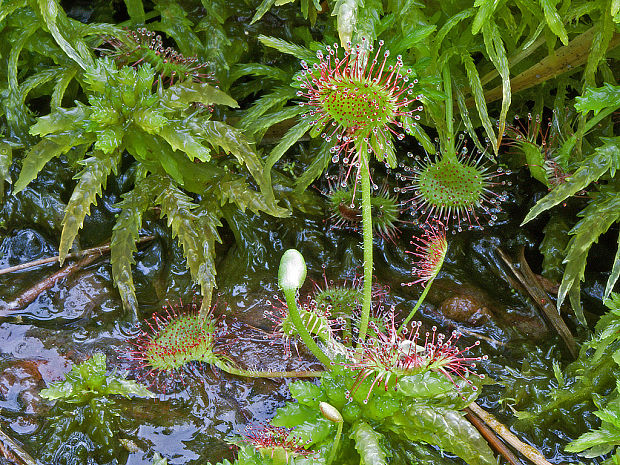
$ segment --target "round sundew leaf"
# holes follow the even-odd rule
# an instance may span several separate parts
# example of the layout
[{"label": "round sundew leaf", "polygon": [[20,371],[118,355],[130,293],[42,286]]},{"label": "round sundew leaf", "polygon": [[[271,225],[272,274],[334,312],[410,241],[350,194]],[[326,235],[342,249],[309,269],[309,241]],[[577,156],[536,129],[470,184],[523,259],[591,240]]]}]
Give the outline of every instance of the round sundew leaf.
[{"label": "round sundew leaf", "polygon": [[335,286],[333,287],[328,287],[318,292],[314,298],[318,306],[324,306],[325,308],[329,308],[331,313],[336,316],[351,315],[352,311],[358,307],[362,301],[362,294],[361,290],[353,287]]},{"label": "round sundew leaf", "polygon": [[308,111],[302,116],[310,120],[312,127],[310,134],[314,138],[320,133],[327,143],[336,138],[336,144],[332,149],[332,161],[337,164],[341,154],[345,165],[361,167],[356,158],[349,158],[348,153],[373,153],[378,161],[387,163],[391,167],[396,167],[396,158],[392,141],[393,134],[401,140],[406,132],[405,121],[420,118],[413,114],[422,110],[421,106],[409,110],[410,105],[422,97],[413,95],[413,87],[417,82],[416,78],[410,81],[411,69],[403,70],[402,56],[397,56],[394,64],[388,64],[390,51],[383,49],[383,41],[379,41],[377,49],[369,44],[345,51],[344,56],[340,58],[337,44],[334,48],[330,46],[316,52],[319,62],[310,66],[305,60],[301,62],[302,70],[298,77],[300,89],[296,96],[307,98],[299,104],[308,107]]},{"label": "round sundew leaf", "polygon": [[324,111],[338,124],[344,127],[353,129],[361,127],[379,128],[388,124],[393,118],[395,109],[393,107],[391,93],[382,86],[373,82],[351,79],[347,81],[333,80],[325,84],[321,93],[321,100]]},{"label": "round sundew leaf", "polygon": [[214,324],[212,320],[202,320],[198,314],[179,315],[173,319],[154,337],[144,347],[143,359],[145,363],[154,369],[162,371],[175,370],[192,361],[211,363],[216,359],[213,353],[214,337]]},{"label": "round sundew leaf", "polygon": [[420,194],[429,205],[438,209],[468,210],[481,203],[485,187],[485,176],[478,167],[464,164],[442,158],[439,162],[427,165],[418,178],[418,186]]},{"label": "round sundew leaf", "polygon": [[[353,197],[354,189],[350,187],[334,189],[329,195],[329,203],[332,217],[335,227],[342,227],[355,229],[361,225],[362,218],[361,199],[361,193],[359,189],[355,189],[355,200]],[[396,224],[399,220],[400,210],[398,200],[383,189],[371,196],[372,224],[375,232],[384,238],[392,238],[398,230]]]}]

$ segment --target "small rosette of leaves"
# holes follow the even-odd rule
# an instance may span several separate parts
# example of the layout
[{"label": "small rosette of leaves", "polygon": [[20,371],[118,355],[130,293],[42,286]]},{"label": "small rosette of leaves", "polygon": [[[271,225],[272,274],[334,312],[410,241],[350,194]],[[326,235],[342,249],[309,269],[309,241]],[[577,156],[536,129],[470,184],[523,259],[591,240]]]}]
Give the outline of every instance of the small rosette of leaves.
[{"label": "small rosette of leaves", "polygon": [[[486,442],[464,417],[459,410],[475,400],[479,392],[466,382],[460,382],[458,388],[442,374],[429,372],[399,379],[399,389],[374,389],[369,401],[365,403],[366,391],[362,388],[352,395],[348,395],[356,381],[356,375],[338,363],[332,371],[323,376],[319,385],[303,381],[296,382],[290,385],[290,392],[297,402],[288,404],[278,410],[271,424],[294,429],[294,434],[314,450],[321,451],[325,456],[329,453],[336,431],[336,425],[324,418],[319,409],[319,402],[328,402],[340,411],[344,420],[342,441],[334,463],[347,464],[369,463],[388,464],[392,455],[401,455],[407,441],[419,442],[440,446],[443,450],[458,455],[472,465],[496,463]],[[416,425],[416,433],[407,433],[408,424],[414,421],[418,414],[423,418]],[[366,380],[366,389],[371,383]]]},{"label": "small rosette of leaves", "polygon": [[42,390],[40,395],[49,400],[61,400],[71,403],[82,403],[87,402],[94,397],[103,397],[111,395],[120,395],[127,398],[132,396],[145,397],[153,397],[153,394],[144,387],[131,380],[127,380],[114,374],[106,375],[106,358],[103,353],[97,352],[89,359],[78,365],[74,365],[70,372],[66,374],[64,380],[53,383],[47,388]]},{"label": "small rosette of leaves", "polygon": [[122,429],[122,416],[120,408],[116,404],[115,397],[121,396],[126,398],[135,397],[152,398],[153,394],[143,386],[131,380],[106,372],[106,356],[102,353],[95,353],[91,358],[80,364],[73,367],[64,380],[53,383],[39,394],[44,398],[57,401],[48,422],[46,438],[40,452],[44,459],[49,460],[56,454],[62,443],[77,435],[97,445],[97,453],[109,458],[118,456],[119,452],[115,438]]},{"label": "small rosette of leaves", "polygon": [[[360,189],[356,189],[352,186],[333,188],[328,195],[330,218],[333,228],[361,232],[362,214]],[[387,186],[373,193],[371,197],[372,224],[374,233],[387,240],[394,240],[398,234],[397,224],[401,213],[398,200],[387,191]]]}]

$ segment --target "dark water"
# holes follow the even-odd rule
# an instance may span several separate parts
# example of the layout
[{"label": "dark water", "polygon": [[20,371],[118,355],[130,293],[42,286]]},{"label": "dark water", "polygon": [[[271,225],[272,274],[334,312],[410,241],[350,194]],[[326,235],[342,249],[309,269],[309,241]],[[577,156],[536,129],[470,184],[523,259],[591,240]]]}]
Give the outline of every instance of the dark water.
[{"label": "dark water", "polygon": [[[135,377],[135,364],[124,359],[131,349],[127,339],[136,333],[130,316],[122,310],[118,296],[111,282],[109,259],[105,256],[44,292],[23,310],[0,317],[0,429],[19,441],[33,457],[55,463],[149,463],[155,451],[168,458],[170,464],[197,464],[233,456],[227,440],[244,430],[245,424],[269,419],[288,397],[287,380],[247,380],[204,367],[177,374],[172,393],[150,400],[136,398],[116,401],[120,419],[111,459],[99,456],[87,430],[69,436],[57,450],[49,451],[51,418],[59,412],[37,395],[41,389],[98,350],[107,354],[109,369]],[[504,277],[505,268],[493,248],[500,247],[513,256],[524,246],[535,270],[540,263],[534,246],[540,238],[540,224],[522,230],[518,225],[529,206],[522,193],[514,189],[495,227],[449,235],[449,252],[442,271],[420,312],[422,319],[446,332],[458,327],[466,332],[461,344],[471,344],[479,333],[483,338],[479,351],[490,356],[480,370],[502,384],[486,387],[479,403],[493,411],[503,422],[514,423],[511,407],[518,409],[530,407],[533,399],[544,399],[553,378],[551,360],[555,358],[565,365],[570,360],[557,336],[547,327],[529,300],[512,290]],[[240,244],[235,244],[231,234],[223,230],[224,243],[218,250],[218,282],[216,314],[225,316],[235,334],[225,337],[227,354],[243,366],[280,370],[313,367],[312,357],[282,359],[282,344],[270,345],[261,332],[270,330],[270,323],[262,316],[276,292],[277,265],[283,251],[294,246],[303,252],[310,270],[306,291],[326,278],[337,282],[361,274],[362,253],[357,233],[330,229],[315,194],[309,194],[306,211],[278,221],[265,217],[238,218],[248,226]],[[0,249],[0,268],[55,255],[62,213],[49,207],[67,197],[63,184],[51,184],[52,176],[38,181],[29,195],[5,201]],[[147,318],[169,300],[174,304],[181,299],[190,300],[196,291],[184,267],[180,248],[170,240],[163,224],[153,219],[145,224],[145,232],[159,237],[139,250],[135,271],[141,318]],[[406,250],[416,227],[406,222],[400,224],[400,238],[394,242],[380,239],[375,242],[376,280],[392,290],[385,305],[393,305],[403,315],[414,305],[422,288],[400,286],[412,280]],[[531,441],[555,462],[576,459],[561,452],[565,444],[589,426],[593,419],[576,412],[575,426],[557,425],[543,431],[532,428],[514,429],[519,436]],[[119,186],[111,186],[104,202],[94,209],[81,237],[83,248],[102,242],[109,236]],[[6,302],[58,269],[54,264],[0,277],[0,298]]]}]

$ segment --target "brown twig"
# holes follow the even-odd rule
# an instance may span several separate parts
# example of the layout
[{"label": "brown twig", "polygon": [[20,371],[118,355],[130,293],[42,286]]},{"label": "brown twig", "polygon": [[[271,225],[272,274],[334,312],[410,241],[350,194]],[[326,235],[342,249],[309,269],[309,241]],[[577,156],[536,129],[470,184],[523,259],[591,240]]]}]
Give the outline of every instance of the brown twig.
[{"label": "brown twig", "polygon": [[[61,258],[58,256],[41,259],[2,269],[0,269],[0,275],[6,274],[17,271],[45,264],[57,262]],[[110,251],[110,243],[101,246],[83,250],[83,251],[67,254],[65,258],[70,259],[80,258],[87,255],[94,255],[98,254],[101,255]],[[154,236],[146,236],[139,238],[135,243],[140,244],[154,239]]]},{"label": "brown twig", "polygon": [[519,257],[520,269],[526,281],[526,286],[528,291],[532,297],[564,341],[572,355],[575,359],[577,356],[577,345],[573,335],[562,318],[558,309],[552,300],[530,268],[525,258],[523,247]]},{"label": "brown twig", "polygon": [[[595,27],[593,27],[574,38],[565,46],[560,47],[552,52],[535,64],[510,80],[512,94],[525,90],[566,72],[570,72],[586,62],[592,42],[597,33]],[[485,92],[484,97],[486,102],[489,103],[502,98],[502,86],[498,86]],[[615,33],[612,37],[608,45],[607,50],[611,50],[620,44],[620,34]],[[475,104],[473,96],[466,101],[467,107],[471,107]]]},{"label": "brown twig", "polygon": [[[110,246],[106,245],[100,247],[79,252],[74,256],[82,256],[82,259],[66,266],[50,276],[44,279],[32,287],[28,289],[12,301],[8,303],[0,309],[0,316],[7,316],[25,307],[32,302],[44,291],[52,287],[59,281],[67,277],[73,273],[88,265],[110,250]],[[137,241],[140,243],[153,239],[153,236],[147,236]]]},{"label": "brown twig", "polygon": [[0,309],[0,316],[6,316],[18,310],[22,309],[35,300],[41,293],[55,285],[59,281],[67,277],[76,271],[86,266],[100,257],[96,255],[88,255],[79,261],[66,266],[50,276],[47,277],[22,293],[16,298],[10,302],[8,302],[4,308]]},{"label": "brown twig", "polygon": [[522,463],[516,456],[497,436],[489,427],[468,408],[465,407],[466,417],[481,434],[494,450],[505,458],[507,462],[513,465],[522,465]]},{"label": "brown twig", "polygon": [[0,450],[3,456],[12,462],[22,465],[36,465],[36,461],[26,452],[11,438],[0,429]]},{"label": "brown twig", "polygon": [[496,419],[493,415],[483,409],[477,404],[474,402],[467,407],[475,414],[504,440],[534,464],[539,465],[553,465],[549,462],[548,462],[542,453],[532,446],[523,442],[515,435],[503,424]]},{"label": "brown twig", "polygon": [[495,248],[497,252],[516,278],[533,300],[535,304],[541,311],[548,321],[561,337],[573,357],[577,357],[577,348],[575,340],[570,331],[561,317],[549,295],[545,291],[525,260],[523,248],[520,253],[520,258],[519,269],[516,269],[511,259],[499,248]]}]

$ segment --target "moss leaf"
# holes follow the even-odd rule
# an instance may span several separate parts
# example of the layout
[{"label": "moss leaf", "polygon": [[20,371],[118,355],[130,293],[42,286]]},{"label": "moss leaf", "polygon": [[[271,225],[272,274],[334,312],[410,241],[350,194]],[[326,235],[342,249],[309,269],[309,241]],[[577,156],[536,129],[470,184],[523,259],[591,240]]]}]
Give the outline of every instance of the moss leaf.
[{"label": "moss leaf", "polygon": [[528,213],[522,223],[522,225],[530,221],[535,218],[541,213],[564,201],[564,200],[582,190],[591,183],[597,180],[606,172],[611,169],[613,170],[620,167],[620,137],[613,138],[602,138],[603,145],[595,149],[594,153],[585,159],[577,170],[569,178],[536,203]]},{"label": "moss leaf", "polygon": [[21,192],[30,182],[36,178],[41,170],[50,160],[67,152],[79,141],[80,143],[84,141],[88,142],[88,137],[80,140],[78,134],[69,134],[49,136],[38,143],[29,150],[24,159],[20,173],[14,187],[14,194]]},{"label": "moss leaf", "polygon": [[605,83],[602,87],[596,88],[589,88],[580,96],[576,97],[575,109],[583,114],[593,110],[594,116],[602,110],[606,108],[616,108],[620,107],[620,86],[614,86],[609,83]]},{"label": "moss leaf", "polygon": [[159,135],[175,150],[179,150],[185,153],[192,162],[197,157],[200,161],[207,162],[210,160],[210,152],[190,131],[178,124],[169,124],[159,129]]},{"label": "moss leaf", "polygon": [[381,442],[383,438],[382,434],[376,431],[367,423],[363,421],[357,421],[351,428],[350,438],[355,441],[355,447],[361,458],[360,465],[388,465],[389,452],[382,446]]},{"label": "moss leaf", "polygon": [[280,217],[287,217],[291,215],[288,210],[278,207],[275,203],[268,200],[263,194],[252,189],[243,178],[238,178],[232,180],[222,181],[217,187],[220,193],[222,203],[227,201],[235,204],[243,211],[248,209],[257,214],[261,211],[268,213],[273,216]]},{"label": "moss leaf", "polygon": [[224,92],[206,83],[193,82],[188,80],[174,85],[165,91],[163,96],[162,103],[166,106],[177,109],[186,107],[193,103],[200,103],[204,105],[225,105],[234,108],[238,108],[237,102],[231,97]]},{"label": "moss leaf", "polygon": [[483,126],[489,140],[494,141],[493,146],[494,152],[497,153],[497,142],[492,122],[489,117],[484,95],[484,90],[482,86],[479,73],[473,60],[469,53],[465,53],[461,55],[461,59],[465,67],[467,75],[476,106]]},{"label": "moss leaf", "polygon": [[[68,22],[63,9],[56,0],[38,0],[39,8],[48,30],[52,35],[57,43],[63,51],[83,69],[93,65],[92,57],[87,50],[91,50],[86,45],[81,38],[71,34],[71,43],[65,38],[66,32],[61,30],[68,26]],[[80,52],[76,51],[75,44]]]},{"label": "moss leaf", "polygon": [[132,23],[136,25],[145,24],[145,13],[143,5],[141,0],[124,0],[127,9],[127,13],[128,13]]},{"label": "moss leaf", "polygon": [[542,275],[549,279],[559,282],[562,276],[564,267],[562,263],[564,255],[569,239],[568,233],[571,228],[565,216],[557,211],[553,211],[551,217],[543,230],[544,237],[540,244],[539,249],[543,256]]},{"label": "moss leaf", "polygon": [[275,49],[279,51],[293,56],[301,60],[305,60],[309,62],[316,62],[317,60],[316,55],[310,50],[306,48],[286,41],[278,38],[261,35],[259,35],[258,40],[264,45]]},{"label": "moss leaf", "polygon": [[136,264],[133,255],[137,250],[136,241],[139,237],[143,214],[151,204],[153,199],[153,183],[157,182],[160,177],[152,174],[149,178],[137,182],[133,190],[123,195],[123,200],[114,206],[121,209],[113,229],[110,247],[112,274],[114,282],[119,291],[124,308],[137,315],[138,306],[132,274],[131,265]]},{"label": "moss leaf", "polygon": [[276,0],[263,0],[257,9],[254,16],[253,17],[250,24],[253,24],[261,19],[264,15],[276,2]]},{"label": "moss leaf", "polygon": [[[583,280],[587,256],[590,248],[598,239],[600,235],[606,232],[612,224],[620,219],[620,197],[614,190],[598,192],[587,207],[578,214],[582,218],[569,233],[573,236],[569,242],[565,260],[566,266],[563,278],[558,293],[558,309],[564,300],[569,290],[576,284]],[[581,317],[582,323],[586,322]]]},{"label": "moss leaf", "polygon": [[478,7],[478,10],[474,19],[472,23],[472,34],[474,35],[478,33],[481,29],[487,22],[494,12],[496,8],[499,3],[499,0],[476,0],[473,7]]},{"label": "moss leaf", "polygon": [[205,209],[199,217],[193,210],[198,206],[193,203],[191,198],[178,188],[171,179],[162,177],[161,182],[158,186],[159,191],[155,202],[161,206],[162,213],[167,217],[167,222],[174,235],[182,246],[187,265],[193,278],[201,287],[203,295],[210,297],[212,290],[215,286],[215,266],[214,259],[215,255],[214,244],[215,240],[221,240],[217,234],[217,228],[221,224],[216,217],[210,215]]},{"label": "moss leaf", "polygon": [[501,35],[495,22],[491,19],[484,24],[482,30],[485,47],[490,59],[502,78],[502,103],[498,125],[498,137],[496,154],[501,142],[502,133],[504,133],[507,113],[511,103],[511,96],[510,75],[507,55]]},{"label": "moss leaf", "polygon": [[12,146],[6,142],[0,141],[0,202],[3,199],[5,190],[4,187],[4,183],[7,182],[11,183],[10,169],[12,162]]},{"label": "moss leaf", "polygon": [[302,175],[296,180],[295,187],[295,193],[298,195],[305,191],[310,184],[322,174],[324,170],[328,167],[332,157],[332,154],[330,153],[331,143],[323,142],[317,154],[310,165],[306,169]]},{"label": "moss leaf", "polygon": [[113,156],[106,156],[100,153],[83,161],[84,168],[77,176],[79,181],[72,194],[65,211],[59,249],[60,263],[62,264],[74,240],[83,224],[85,218],[89,213],[91,204],[96,204],[96,197],[101,194],[106,185],[108,175],[115,169],[120,160],[120,155],[117,151]]},{"label": "moss leaf", "polygon": [[264,122],[260,117],[272,108],[277,107],[285,103],[290,99],[294,98],[296,90],[292,87],[288,85],[274,88],[271,92],[261,96],[260,98],[256,100],[251,108],[247,110],[241,121],[241,127],[246,130],[251,134],[254,134],[269,127]]},{"label": "moss leaf", "polygon": [[546,23],[554,34],[559,37],[564,46],[568,44],[568,36],[562,20],[555,6],[557,2],[553,0],[538,0],[543,10]]},{"label": "moss leaf", "polygon": [[458,455],[469,465],[495,465],[497,462],[485,439],[481,436],[477,429],[458,411],[421,405],[413,405],[403,413],[396,414],[393,419],[398,428],[391,428],[413,441],[422,441],[437,446],[446,451]]},{"label": "moss leaf", "polygon": [[266,175],[270,171],[273,166],[284,154],[291,147],[310,129],[309,122],[302,120],[288,130],[277,145],[273,148],[266,161],[265,165]]},{"label": "moss leaf", "polygon": [[620,275],[620,233],[619,235],[618,242],[618,246],[614,260],[614,262],[611,273],[608,279],[605,290],[603,298],[604,301],[608,299]]}]

